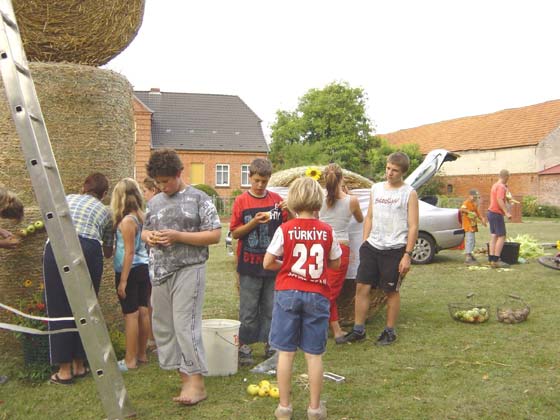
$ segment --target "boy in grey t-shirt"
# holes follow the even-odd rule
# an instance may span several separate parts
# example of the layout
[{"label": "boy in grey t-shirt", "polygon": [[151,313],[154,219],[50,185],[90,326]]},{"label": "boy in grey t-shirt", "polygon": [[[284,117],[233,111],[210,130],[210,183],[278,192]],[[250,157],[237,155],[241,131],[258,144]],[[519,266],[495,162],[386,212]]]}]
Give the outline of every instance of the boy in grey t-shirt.
[{"label": "boy in grey t-shirt", "polygon": [[153,152],[147,165],[148,175],[156,180],[162,192],[152,198],[147,206],[142,239],[149,245],[149,266],[152,284],[153,330],[158,352],[160,366],[167,370],[178,370],[182,381],[182,390],[173,400],[184,405],[193,405],[207,398],[203,375],[208,373],[202,339],[202,309],[204,296],[206,261],[208,257],[208,245],[220,242],[221,224],[215,207],[205,193],[185,184],[181,177],[183,165],[176,152],[170,149],[159,149]]}]

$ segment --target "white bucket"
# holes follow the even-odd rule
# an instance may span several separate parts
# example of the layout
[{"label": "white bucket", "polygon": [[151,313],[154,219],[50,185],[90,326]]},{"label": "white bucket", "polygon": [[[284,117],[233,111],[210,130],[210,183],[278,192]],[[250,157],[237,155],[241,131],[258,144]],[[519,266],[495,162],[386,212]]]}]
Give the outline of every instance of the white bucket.
[{"label": "white bucket", "polygon": [[208,376],[224,376],[236,374],[238,369],[238,352],[239,340],[238,336],[239,332],[240,322],[236,320],[222,319],[208,319],[202,321],[202,338],[205,350],[208,368]]}]

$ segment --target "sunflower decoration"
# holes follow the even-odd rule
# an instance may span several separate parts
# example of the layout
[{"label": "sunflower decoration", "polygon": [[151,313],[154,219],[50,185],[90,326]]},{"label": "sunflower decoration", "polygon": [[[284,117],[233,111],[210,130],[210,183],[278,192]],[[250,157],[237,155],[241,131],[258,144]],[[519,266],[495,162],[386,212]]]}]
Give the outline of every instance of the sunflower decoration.
[{"label": "sunflower decoration", "polygon": [[315,167],[308,167],[305,172],[305,175],[317,181],[319,180],[322,174],[321,170],[319,168]]},{"label": "sunflower decoration", "polygon": [[22,284],[24,288],[30,288],[33,284],[32,280],[28,279],[25,279]]}]

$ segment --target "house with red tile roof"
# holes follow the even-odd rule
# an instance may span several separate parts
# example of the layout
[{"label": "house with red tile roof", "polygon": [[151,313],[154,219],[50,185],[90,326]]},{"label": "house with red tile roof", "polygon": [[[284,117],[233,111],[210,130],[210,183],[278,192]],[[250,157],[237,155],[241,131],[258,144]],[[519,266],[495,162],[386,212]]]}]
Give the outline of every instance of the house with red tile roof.
[{"label": "house with red tile roof", "polygon": [[557,185],[560,185],[560,99],[524,107],[504,110],[489,114],[454,119],[380,135],[394,145],[413,143],[418,144],[422,153],[426,155],[431,149],[444,148],[462,155],[456,161],[446,163],[442,170],[442,179],[446,186],[446,194],[461,197],[467,195],[470,188],[477,188],[483,196],[487,194],[501,169],[508,169],[511,175],[508,185],[515,196],[535,195],[539,203],[546,204],[560,205],[560,195]]}]

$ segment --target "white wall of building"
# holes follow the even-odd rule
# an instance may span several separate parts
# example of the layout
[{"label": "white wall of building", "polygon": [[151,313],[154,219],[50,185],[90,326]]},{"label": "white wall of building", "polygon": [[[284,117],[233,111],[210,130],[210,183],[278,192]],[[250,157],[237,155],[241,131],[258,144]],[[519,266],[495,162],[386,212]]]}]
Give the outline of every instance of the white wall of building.
[{"label": "white wall of building", "polygon": [[537,162],[537,166],[536,171],[538,172],[553,166],[560,164],[560,127],[555,130],[548,135],[537,147],[536,152]]},{"label": "white wall of building", "polygon": [[[538,171],[538,161],[536,147],[535,146],[524,147],[494,150],[484,151],[473,151],[457,152],[462,156],[454,162],[447,162],[442,168],[441,174],[451,176],[496,174],[503,169],[507,169],[512,173],[533,173]],[[560,150],[560,146],[556,140],[556,145]]]}]

